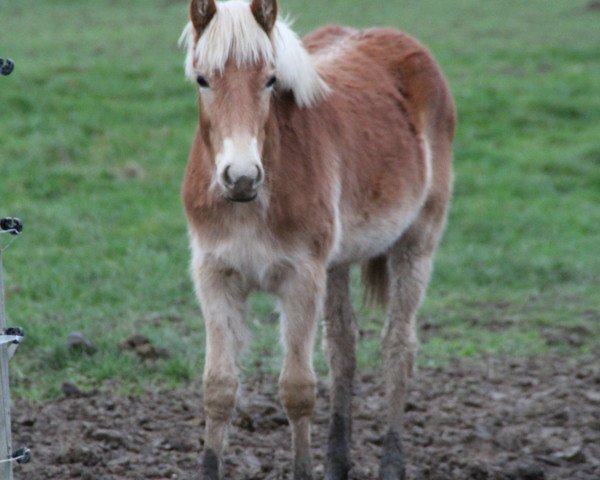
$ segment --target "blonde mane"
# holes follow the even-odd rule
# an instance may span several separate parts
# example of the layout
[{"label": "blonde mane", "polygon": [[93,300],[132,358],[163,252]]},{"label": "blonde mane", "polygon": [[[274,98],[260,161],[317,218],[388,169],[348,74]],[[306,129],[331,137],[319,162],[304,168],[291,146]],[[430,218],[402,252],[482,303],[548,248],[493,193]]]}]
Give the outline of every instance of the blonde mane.
[{"label": "blonde mane", "polygon": [[288,22],[282,19],[278,19],[269,38],[255,19],[247,3],[239,0],[225,2],[219,2],[216,14],[198,40],[191,21],[185,26],[179,41],[180,45],[186,48],[185,73],[187,78],[195,82],[198,75],[202,73],[222,71],[229,59],[233,59],[238,66],[266,62],[274,65],[279,87],[293,92],[297,103],[300,107],[310,107],[316,104],[328,94],[329,88],[321,78],[310,55],[303,46],[301,40],[291,29]]}]

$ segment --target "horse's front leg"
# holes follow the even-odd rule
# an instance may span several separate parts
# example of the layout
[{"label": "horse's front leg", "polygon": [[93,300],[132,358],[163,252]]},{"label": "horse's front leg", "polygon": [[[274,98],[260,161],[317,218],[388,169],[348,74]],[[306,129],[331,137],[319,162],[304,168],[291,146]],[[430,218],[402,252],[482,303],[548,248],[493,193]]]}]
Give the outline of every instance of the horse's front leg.
[{"label": "horse's front leg", "polygon": [[315,387],[316,379],[313,369],[312,362],[316,324],[321,308],[325,292],[326,272],[324,266],[295,266],[281,286],[279,294],[282,310],[283,341],[285,349],[285,355],[279,385],[281,399],[291,425],[294,459],[293,480],[312,480],[312,471],[310,445],[310,424],[315,402]]},{"label": "horse's front leg", "polygon": [[244,323],[245,303],[247,294],[241,274],[214,261],[204,259],[193,266],[196,289],[203,311],[206,333],[206,355],[203,379],[204,395],[204,408],[206,423],[201,478],[205,480],[218,480],[224,477],[222,462],[223,451],[227,440],[227,432],[235,405],[238,382],[238,356],[243,347],[246,334]]}]

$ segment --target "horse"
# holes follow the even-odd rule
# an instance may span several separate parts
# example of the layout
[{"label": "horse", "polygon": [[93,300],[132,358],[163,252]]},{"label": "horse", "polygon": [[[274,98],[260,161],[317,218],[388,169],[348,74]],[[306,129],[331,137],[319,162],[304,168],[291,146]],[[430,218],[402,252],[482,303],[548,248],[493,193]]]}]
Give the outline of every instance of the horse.
[{"label": "horse", "polygon": [[208,480],[223,478],[227,433],[236,402],[240,353],[249,339],[244,322],[249,292],[264,291],[278,299],[284,357],[278,384],[280,398],[291,428],[294,480],[312,479],[310,432],[316,380],[312,362],[317,323],[323,318],[324,346],[330,369],[330,419],[325,471],[326,480],[348,479],[350,468],[352,391],[358,329],[349,294],[350,267],[359,264],[367,298],[387,312],[381,340],[386,407],[380,466],[380,480],[404,479],[405,463],[401,440],[407,380],[411,375],[417,342],[415,315],[428,285],[434,253],[444,229],[452,190],[452,144],[457,116],[448,84],[429,51],[409,35],[387,27],[363,30],[329,25],[300,38],[278,14],[278,0],[227,1],[190,0],[189,19],[180,41],[186,49],[185,74],[199,86],[199,117],[182,188],[191,248],[191,271],[206,329],[206,353],[203,377],[205,424],[204,444],[199,475]]}]

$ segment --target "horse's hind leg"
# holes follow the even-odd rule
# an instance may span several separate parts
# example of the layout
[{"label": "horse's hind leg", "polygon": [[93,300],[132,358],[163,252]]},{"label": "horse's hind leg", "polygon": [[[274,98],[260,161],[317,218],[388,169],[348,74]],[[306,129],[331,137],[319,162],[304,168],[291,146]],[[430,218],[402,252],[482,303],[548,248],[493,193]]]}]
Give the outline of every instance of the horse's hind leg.
[{"label": "horse's hind leg", "polygon": [[429,280],[433,255],[442,226],[443,220],[433,225],[427,224],[422,220],[415,223],[391,249],[388,254],[390,281],[390,291],[387,322],[384,330],[382,347],[387,409],[387,431],[384,438],[380,469],[380,480],[397,480],[404,479],[404,460],[401,439],[407,380],[412,372],[417,343],[416,334],[415,314],[424,296]]},{"label": "horse's hind leg", "polygon": [[234,409],[238,384],[238,356],[243,347],[245,332],[243,324],[246,294],[241,276],[235,271],[210,261],[193,264],[193,274],[204,317],[206,330],[206,357],[203,380],[204,392],[204,407],[206,422],[201,475],[202,480],[218,480],[223,478],[222,455],[227,439],[227,433],[231,417]]},{"label": "horse's hind leg", "polygon": [[331,270],[328,274],[324,332],[325,336],[325,346],[329,364],[331,379],[329,436],[325,475],[325,480],[347,480],[351,465],[350,459],[352,385],[355,369],[355,348],[357,337],[357,332],[355,320],[350,300],[349,283],[349,267],[339,267]]}]

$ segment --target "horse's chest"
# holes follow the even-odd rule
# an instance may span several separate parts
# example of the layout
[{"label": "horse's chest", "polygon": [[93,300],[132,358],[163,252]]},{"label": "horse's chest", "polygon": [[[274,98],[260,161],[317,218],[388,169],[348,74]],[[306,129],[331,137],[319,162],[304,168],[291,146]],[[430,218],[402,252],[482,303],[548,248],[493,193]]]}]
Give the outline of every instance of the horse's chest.
[{"label": "horse's chest", "polygon": [[273,277],[281,277],[280,273],[286,271],[296,260],[294,253],[284,249],[272,237],[264,226],[251,224],[247,225],[239,225],[217,241],[204,241],[200,235],[196,240],[198,252],[202,257],[210,256],[212,260],[217,262],[225,267],[233,269],[241,274],[251,286],[267,291],[274,291]]}]

